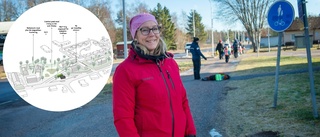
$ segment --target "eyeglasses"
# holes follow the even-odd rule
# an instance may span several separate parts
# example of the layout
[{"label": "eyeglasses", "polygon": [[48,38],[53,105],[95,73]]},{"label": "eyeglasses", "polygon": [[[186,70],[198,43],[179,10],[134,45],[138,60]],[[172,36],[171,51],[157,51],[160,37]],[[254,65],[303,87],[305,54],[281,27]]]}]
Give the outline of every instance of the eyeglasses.
[{"label": "eyeglasses", "polygon": [[151,31],[155,34],[159,34],[160,32],[161,27],[159,26],[158,26],[151,28],[145,27],[138,29],[140,30],[142,35],[146,36],[149,35],[150,31],[153,30]]}]

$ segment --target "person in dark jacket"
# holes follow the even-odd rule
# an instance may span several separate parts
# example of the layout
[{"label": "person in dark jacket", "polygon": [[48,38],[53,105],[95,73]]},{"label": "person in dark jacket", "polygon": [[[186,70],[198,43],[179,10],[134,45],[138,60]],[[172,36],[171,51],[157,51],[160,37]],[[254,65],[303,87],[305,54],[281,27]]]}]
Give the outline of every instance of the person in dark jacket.
[{"label": "person in dark jacket", "polygon": [[201,61],[201,57],[203,57],[206,61],[207,59],[202,53],[198,44],[199,40],[199,38],[195,37],[194,38],[190,48],[190,52],[192,53],[192,58],[194,70],[194,78],[195,80],[199,80],[200,78],[200,73]]},{"label": "person in dark jacket", "polygon": [[117,67],[113,76],[113,84],[112,88],[113,106],[114,125],[120,137],[196,137],[196,130],[189,106],[186,92],[179,73],[179,68],[176,62],[173,58],[173,54],[166,51],[166,45],[160,36],[160,28],[154,16],[147,13],[141,13],[130,19],[130,31],[133,39],[132,46],[129,52],[129,56],[121,63]]},{"label": "person in dark jacket", "polygon": [[235,39],[233,45],[232,45],[234,57],[237,58],[238,56],[238,43],[237,39]]},{"label": "person in dark jacket", "polygon": [[220,52],[219,53],[219,58],[220,60],[223,59],[223,53],[224,53],[223,49],[222,40],[219,40],[219,42],[216,47],[216,51]]}]

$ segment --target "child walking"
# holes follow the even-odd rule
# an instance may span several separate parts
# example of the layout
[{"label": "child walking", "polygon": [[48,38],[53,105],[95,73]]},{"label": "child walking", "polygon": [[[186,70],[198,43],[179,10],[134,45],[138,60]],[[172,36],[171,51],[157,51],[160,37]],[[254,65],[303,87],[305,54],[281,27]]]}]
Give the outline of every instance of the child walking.
[{"label": "child walking", "polygon": [[228,46],[227,45],[224,49],[225,58],[225,62],[228,63],[229,61],[230,56],[228,56],[232,53],[231,52]]}]

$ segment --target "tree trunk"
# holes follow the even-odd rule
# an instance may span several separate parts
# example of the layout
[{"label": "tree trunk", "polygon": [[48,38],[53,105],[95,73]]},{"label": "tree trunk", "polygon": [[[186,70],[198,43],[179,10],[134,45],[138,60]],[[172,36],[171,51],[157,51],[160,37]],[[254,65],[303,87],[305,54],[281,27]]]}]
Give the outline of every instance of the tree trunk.
[{"label": "tree trunk", "polygon": [[256,36],[256,34],[253,30],[252,34],[251,38],[252,36],[252,44],[253,52],[257,52],[257,46],[256,45],[257,41]]}]

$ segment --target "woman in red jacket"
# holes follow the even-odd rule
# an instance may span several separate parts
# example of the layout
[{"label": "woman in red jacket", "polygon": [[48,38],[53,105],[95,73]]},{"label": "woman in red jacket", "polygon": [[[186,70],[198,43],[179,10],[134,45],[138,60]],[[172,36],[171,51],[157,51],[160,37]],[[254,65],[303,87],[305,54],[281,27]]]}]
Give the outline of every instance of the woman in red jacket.
[{"label": "woman in red jacket", "polygon": [[114,123],[120,137],[195,137],[196,131],[188,103],[186,92],[180,77],[178,65],[173,58],[173,54],[166,52],[166,45],[160,37],[160,28],[154,16],[147,13],[143,13],[135,16],[130,20],[130,31],[133,39],[132,48],[130,49],[129,56],[122,63],[118,65],[113,77],[113,107]]}]

